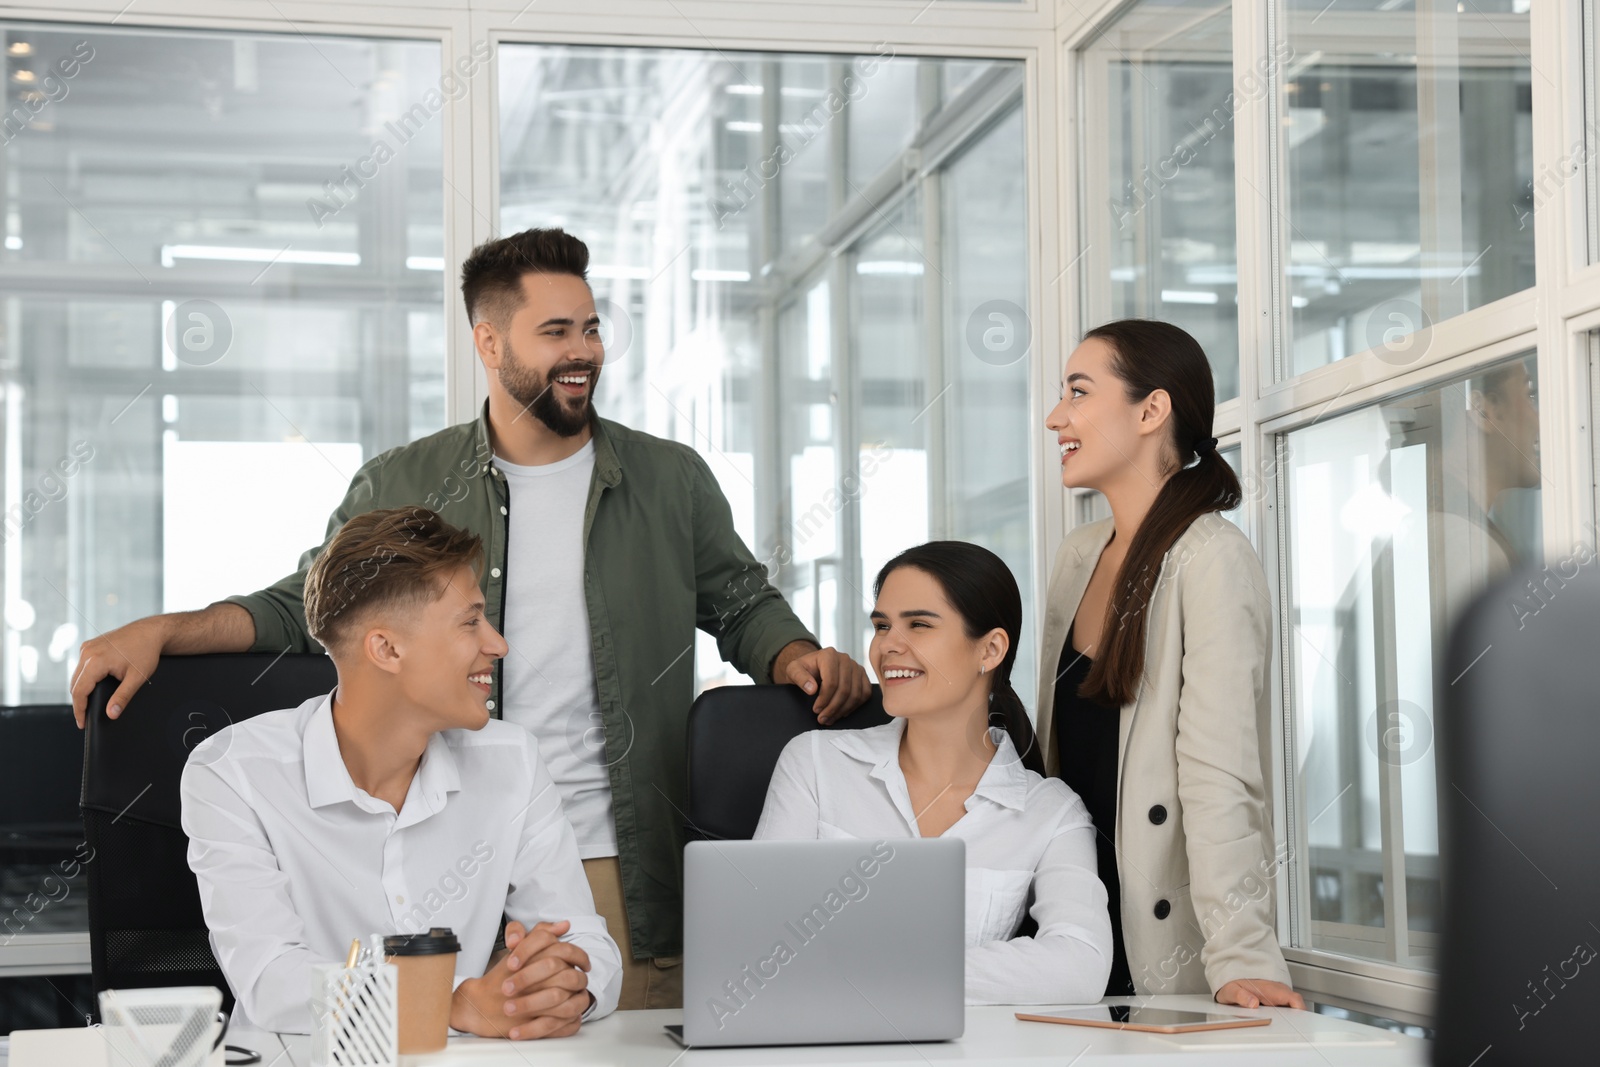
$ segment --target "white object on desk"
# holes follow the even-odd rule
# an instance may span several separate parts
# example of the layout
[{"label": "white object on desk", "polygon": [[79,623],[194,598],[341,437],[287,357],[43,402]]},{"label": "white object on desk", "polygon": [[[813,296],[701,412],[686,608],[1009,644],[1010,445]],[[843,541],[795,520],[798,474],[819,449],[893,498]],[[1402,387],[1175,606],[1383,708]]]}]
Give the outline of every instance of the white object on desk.
[{"label": "white object on desk", "polygon": [[[15,1031],[11,1034],[8,1067],[127,1067],[128,1061],[114,1056],[107,1042],[102,1028],[97,1026],[47,1030]],[[208,1067],[225,1067],[224,1050],[218,1047],[202,1062]],[[276,1044],[276,1036],[266,1035]]]},{"label": "white object on desk", "polygon": [[228,1020],[220,1013],[222,990],[209,986],[186,986],[104,990],[98,995],[104,1042],[118,1063],[134,1067],[203,1067],[213,1050],[221,1047]]},{"label": "white object on desk", "polygon": [[[444,1052],[407,1059],[407,1067],[581,1067],[697,1067],[784,1067],[813,1064],[921,1067],[955,1061],[965,1067],[986,1064],[1092,1067],[1098,1063],[1126,1067],[1429,1067],[1431,1048],[1429,1042],[1355,1022],[1291,1009],[1258,1009],[1274,1020],[1269,1027],[1204,1034],[1170,1036],[1045,1025],[1015,1021],[1012,1007],[967,1007],[965,1035],[954,1041],[918,1044],[844,1045],[682,1050],[661,1028],[682,1018],[679,1011],[621,1011],[584,1027],[573,1038],[516,1043],[478,1038],[453,1038]],[[1105,1003],[1133,1003],[1180,1010],[1203,1011],[1217,1007],[1208,997],[1195,995],[1111,999]],[[289,1053],[280,1067],[309,1067],[309,1038],[284,1035],[284,1044]],[[1027,1010],[1060,1010],[1074,1005],[1040,1005]]]},{"label": "white object on desk", "polygon": [[311,1004],[314,1029],[311,1044],[311,1067],[395,1067],[398,1055],[398,970],[394,963],[379,962],[347,968],[338,964],[324,964],[313,967]]}]

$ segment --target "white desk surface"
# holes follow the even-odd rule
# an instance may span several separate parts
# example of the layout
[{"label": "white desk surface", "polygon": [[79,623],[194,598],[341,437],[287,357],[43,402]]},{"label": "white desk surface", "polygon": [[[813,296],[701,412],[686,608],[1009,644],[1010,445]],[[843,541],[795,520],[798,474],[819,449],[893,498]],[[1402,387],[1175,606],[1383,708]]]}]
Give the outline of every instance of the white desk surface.
[{"label": "white desk surface", "polygon": [[[455,1037],[444,1053],[401,1057],[404,1067],[786,1067],[789,1064],[929,1066],[944,1062],[1085,1067],[1114,1061],[1119,1067],[1425,1067],[1429,1063],[1429,1042],[1346,1020],[1286,1009],[1261,1009],[1259,1013],[1218,1007],[1204,996],[1153,997],[1144,1002],[1153,1007],[1241,1012],[1242,1014],[1266,1013],[1274,1019],[1270,1026],[1175,1036],[1016,1021],[1015,1013],[1058,1010],[1032,1006],[967,1008],[966,1031],[962,1039],[929,1043],[685,1050],[661,1029],[665,1024],[681,1022],[681,1010],[618,1012],[593,1024],[585,1024],[577,1036],[552,1041],[513,1042]],[[278,1067],[310,1067],[309,1037],[283,1035],[287,1055]],[[1131,998],[1109,998],[1106,1003],[1133,1003]],[[263,1056],[262,1067],[272,1067],[272,1056]]]}]

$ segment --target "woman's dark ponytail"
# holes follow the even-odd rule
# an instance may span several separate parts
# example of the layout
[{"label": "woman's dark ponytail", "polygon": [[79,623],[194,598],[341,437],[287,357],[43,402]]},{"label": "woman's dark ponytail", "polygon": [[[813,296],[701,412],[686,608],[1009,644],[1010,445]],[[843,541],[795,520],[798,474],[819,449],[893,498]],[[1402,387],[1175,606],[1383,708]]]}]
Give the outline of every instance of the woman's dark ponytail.
[{"label": "woman's dark ponytail", "polygon": [[1090,331],[1085,337],[1101,340],[1112,349],[1111,370],[1122,382],[1128,402],[1137,403],[1159,388],[1167,391],[1171,401],[1171,437],[1180,465],[1165,482],[1133,538],[1109,598],[1100,647],[1080,691],[1081,696],[1117,707],[1133,701],[1143,673],[1148,610],[1166,553],[1195,520],[1204,514],[1236,508],[1243,497],[1238,477],[1217,450],[1212,428],[1215,416],[1215,390],[1209,363],[1199,343],[1183,329],[1165,322],[1133,319],[1109,323]]},{"label": "woman's dark ponytail", "polygon": [[908,549],[887,562],[877,575],[873,594],[879,594],[892,571],[908,565],[924,572],[940,583],[948,600],[962,617],[967,636],[973,640],[999,627],[1009,638],[1008,649],[1000,664],[990,673],[990,726],[1004,727],[1025,768],[1045,776],[1044,763],[1026,707],[1012,685],[1011,678],[1021,636],[1022,608],[1020,591],[1013,575],[998,555],[978,545],[959,541],[934,541]]},{"label": "woman's dark ponytail", "polygon": [[990,696],[990,727],[1002,727],[1010,738],[1024,767],[1043,777],[1047,774],[1029,714],[1009,679],[1003,682],[997,677],[992,685]]}]

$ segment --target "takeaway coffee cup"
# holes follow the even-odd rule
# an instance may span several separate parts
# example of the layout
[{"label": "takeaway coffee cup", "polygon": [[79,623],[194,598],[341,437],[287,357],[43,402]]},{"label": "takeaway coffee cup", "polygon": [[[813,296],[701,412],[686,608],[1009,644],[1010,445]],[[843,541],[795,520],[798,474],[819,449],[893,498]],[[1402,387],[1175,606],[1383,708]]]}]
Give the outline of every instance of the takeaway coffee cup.
[{"label": "takeaway coffee cup", "polygon": [[384,937],[384,951],[387,962],[395,964],[398,972],[399,1053],[405,1055],[438,1051],[446,1046],[456,956],[461,946],[450,928],[432,928],[428,933]]}]

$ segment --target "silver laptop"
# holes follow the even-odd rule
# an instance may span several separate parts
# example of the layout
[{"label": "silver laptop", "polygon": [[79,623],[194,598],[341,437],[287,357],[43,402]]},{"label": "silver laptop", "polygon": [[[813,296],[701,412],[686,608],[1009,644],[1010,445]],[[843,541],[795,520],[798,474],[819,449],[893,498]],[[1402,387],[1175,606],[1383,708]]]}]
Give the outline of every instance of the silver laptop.
[{"label": "silver laptop", "polygon": [[931,1041],[959,1038],[964,1028],[964,942],[965,844],[958,838],[934,839],[692,842],[685,853],[684,1024],[667,1029],[686,1046],[721,1046]]}]

